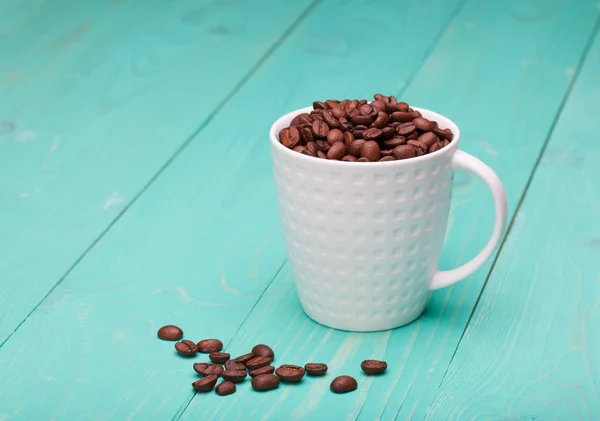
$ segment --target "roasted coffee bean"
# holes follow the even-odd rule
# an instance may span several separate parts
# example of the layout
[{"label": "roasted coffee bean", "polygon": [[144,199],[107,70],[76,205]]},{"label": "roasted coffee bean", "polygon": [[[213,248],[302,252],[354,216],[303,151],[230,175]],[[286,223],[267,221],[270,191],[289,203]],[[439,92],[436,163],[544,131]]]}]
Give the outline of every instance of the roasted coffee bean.
[{"label": "roasted coffee bean", "polygon": [[317,152],[317,157],[323,159],[327,159],[327,155],[322,151],[320,150],[318,151]]},{"label": "roasted coffee bean", "polygon": [[244,365],[250,360],[254,357],[252,353],[248,353],[241,356],[237,357],[234,359],[233,360],[234,362],[243,364]]},{"label": "roasted coffee bean", "polygon": [[315,142],[320,151],[321,150],[326,153],[330,148],[330,146],[327,141],[323,140],[318,140]]},{"label": "roasted coffee bean", "polygon": [[360,112],[358,109],[354,108],[348,108],[346,112],[346,118],[351,121],[355,117],[361,116]]},{"label": "roasted coffee bean", "polygon": [[435,143],[439,141],[438,135],[434,135],[436,134],[432,132],[426,132],[419,136],[417,140],[422,142],[427,146],[425,147],[429,148]]},{"label": "roasted coffee bean", "polygon": [[332,129],[331,129],[327,135],[327,144],[332,145],[337,142],[343,142],[344,137],[344,133],[340,130],[336,128]]},{"label": "roasted coffee bean", "polygon": [[379,162],[394,161],[395,161],[395,158],[392,156],[383,156],[379,161]]},{"label": "roasted coffee bean", "polygon": [[411,108],[410,113],[413,118],[418,118],[422,117],[422,115],[419,111],[413,110]]},{"label": "roasted coffee bean", "polygon": [[450,140],[446,139],[444,139],[443,144],[444,147],[448,145],[450,142]]},{"label": "roasted coffee bean", "polygon": [[367,140],[360,148],[360,153],[361,157],[364,157],[368,159],[372,162],[378,161],[380,158],[380,148],[376,141]]},{"label": "roasted coffee bean", "polygon": [[263,367],[250,371],[249,374],[251,377],[255,377],[262,374],[273,374],[275,371],[275,367],[270,365],[268,366]]},{"label": "roasted coffee bean", "polygon": [[439,141],[430,146],[428,152],[431,153],[443,148],[444,146],[444,145],[442,141]]},{"label": "roasted coffee bean", "polygon": [[204,353],[218,352],[219,351],[223,348],[223,344],[220,340],[216,339],[206,339],[201,341],[197,344],[199,352]]},{"label": "roasted coffee bean", "polygon": [[367,374],[380,374],[384,372],[387,368],[387,364],[385,361],[373,360],[364,360],[361,364],[361,369]]},{"label": "roasted coffee bean", "polygon": [[372,128],[365,130],[363,133],[363,138],[366,140],[376,140],[380,138],[382,134],[381,130],[377,128]]},{"label": "roasted coffee bean", "polygon": [[273,358],[271,357],[262,356],[258,356],[253,358],[246,363],[246,367],[250,370],[252,370],[263,367],[268,365],[272,362]]},{"label": "roasted coffee bean", "polygon": [[308,142],[306,145],[306,149],[309,151],[312,156],[316,156],[319,149],[316,143],[314,142]]},{"label": "roasted coffee bean", "polygon": [[396,131],[395,127],[394,127],[389,126],[382,129],[382,134],[381,139],[389,139],[395,136],[396,132]]},{"label": "roasted coffee bean", "polygon": [[331,113],[334,118],[338,119],[342,117],[345,117],[345,112],[343,108],[339,106],[338,106],[331,108]]},{"label": "roasted coffee bean", "polygon": [[356,139],[359,139],[364,137],[364,131],[367,129],[363,126],[357,126],[353,128],[351,132]]},{"label": "roasted coffee bean", "polygon": [[404,112],[408,112],[409,110],[409,105],[405,102],[400,102],[396,104],[396,110],[399,111]]},{"label": "roasted coffee bean", "polygon": [[449,130],[451,129],[443,129],[435,128],[433,131],[436,135],[442,139],[446,139],[451,140],[453,139],[453,133]]},{"label": "roasted coffee bean", "polygon": [[417,156],[420,156],[424,154],[428,151],[427,145],[425,145],[422,141],[416,140],[408,140],[407,144],[412,146],[416,149],[417,153]]},{"label": "roasted coffee bean", "polygon": [[397,100],[395,96],[392,95],[388,97],[389,101],[389,103],[395,105],[397,104]]},{"label": "roasted coffee bean", "polygon": [[327,107],[325,103],[319,101],[315,101],[314,103],[313,101],[313,109],[315,110],[322,109],[326,109]]},{"label": "roasted coffee bean", "polygon": [[381,150],[380,153],[382,157],[382,158],[388,156],[393,156],[393,149],[388,149],[384,150]]},{"label": "roasted coffee bean", "polygon": [[293,118],[290,124],[290,126],[298,126],[304,124],[311,124],[312,120],[309,114],[307,113],[302,113]]},{"label": "roasted coffee bean", "polygon": [[414,132],[416,130],[416,126],[411,122],[407,122],[401,124],[396,127],[396,133],[400,136],[407,136]]},{"label": "roasted coffee bean", "polygon": [[294,365],[283,365],[277,368],[275,372],[278,377],[282,380],[288,382],[299,382],[303,378],[306,370],[302,367]]},{"label": "roasted coffee bean", "polygon": [[390,114],[396,111],[396,103],[388,102],[387,104],[386,102],[385,111]]},{"label": "roasted coffee bean", "polygon": [[302,140],[304,144],[314,141],[314,137],[312,133],[312,125],[309,127],[304,127],[299,130],[300,135]]},{"label": "roasted coffee bean", "polygon": [[293,149],[293,148],[301,143],[301,136],[299,131],[297,127],[293,126],[289,128],[289,136],[288,136],[290,144],[289,148]]},{"label": "roasted coffee bean", "polygon": [[417,117],[412,120],[412,122],[418,130],[425,131],[429,131],[434,129],[434,126],[432,122],[427,119],[421,117]]},{"label": "roasted coffee bean", "polygon": [[328,99],[330,100],[326,100],[325,103],[328,108],[333,108],[339,105],[340,101],[336,100],[334,100]]},{"label": "roasted coffee bean", "polygon": [[372,126],[373,127],[380,129],[384,129],[387,123],[388,119],[387,115],[383,116],[378,116],[373,123]]},{"label": "roasted coffee bean", "polygon": [[356,139],[356,140],[352,142],[352,143],[348,149],[348,153],[358,158],[361,156],[360,153],[361,148],[365,142],[365,140],[363,139]]},{"label": "roasted coffee bean", "polygon": [[323,120],[329,127],[330,128],[336,128],[338,127],[338,123],[337,119],[335,119],[329,110],[324,110],[323,113]]},{"label": "roasted coffee bean", "polygon": [[193,388],[197,391],[200,392],[206,392],[211,391],[214,387],[218,379],[219,378],[215,375],[210,375],[203,378],[192,383]]},{"label": "roasted coffee bean", "polygon": [[329,367],[325,364],[321,363],[308,363],[306,364],[305,364],[304,368],[307,374],[313,376],[320,376],[324,375],[327,371]]},{"label": "roasted coffee bean", "polygon": [[361,115],[371,117],[369,118],[374,119],[376,118],[379,111],[376,107],[374,107],[370,104],[364,104],[359,107],[359,110],[361,114]]},{"label": "roasted coffee bean", "polygon": [[305,150],[305,146],[301,145],[299,145],[295,147],[294,146],[293,151],[300,153],[301,153]]},{"label": "roasted coffee bean", "polygon": [[357,161],[357,158],[355,156],[351,155],[346,155],[340,160],[343,161],[350,162]]},{"label": "roasted coffee bean", "polygon": [[370,162],[368,158],[362,157],[360,158],[358,158],[356,162]]},{"label": "roasted coffee bean", "polygon": [[193,367],[195,371],[199,374],[204,376],[211,375],[220,375],[223,371],[223,367],[219,364],[199,363],[195,363]]},{"label": "roasted coffee bean", "polygon": [[386,107],[386,102],[381,99],[378,99],[372,102],[371,101],[371,105],[375,107],[380,111],[385,111]]},{"label": "roasted coffee bean", "polygon": [[216,393],[220,396],[224,396],[232,394],[236,392],[236,386],[233,382],[229,381],[223,381],[223,382],[219,384],[216,388]]},{"label": "roasted coffee bean", "polygon": [[175,344],[175,348],[179,354],[183,356],[190,357],[196,355],[196,354],[198,350],[197,345],[193,342],[188,340],[184,340]]},{"label": "roasted coffee bean", "polygon": [[355,139],[354,135],[350,132],[346,132],[344,133],[343,134],[343,141],[347,148],[350,147],[350,146]]},{"label": "roasted coffee bean", "polygon": [[404,137],[400,136],[396,136],[391,139],[383,140],[380,145],[384,148],[388,149],[392,149],[400,145],[405,144],[406,144],[406,140]]},{"label": "roasted coffee bean", "polygon": [[238,383],[244,380],[247,374],[246,370],[240,370],[234,371],[226,370],[220,373],[220,374],[222,378],[228,381],[230,381],[234,383]]},{"label": "roasted coffee bean", "polygon": [[215,363],[222,364],[229,360],[230,358],[230,354],[226,353],[218,352],[213,352],[209,354],[209,359]]},{"label": "roasted coffee bean", "polygon": [[357,381],[352,377],[345,375],[336,377],[331,383],[330,386],[331,391],[335,393],[346,393],[355,390],[357,387]]},{"label": "roasted coffee bean", "polygon": [[183,331],[178,327],[174,325],[167,325],[160,328],[157,333],[158,337],[163,340],[172,341],[176,341],[180,340],[183,336]]},{"label": "roasted coffee bean", "polygon": [[406,140],[414,140],[418,139],[419,134],[418,134],[417,130],[406,137]]},{"label": "roasted coffee bean", "polygon": [[329,126],[323,121],[317,119],[317,120],[313,121],[312,126],[312,132],[314,137],[317,138],[326,138],[328,133],[329,133]]},{"label": "roasted coffee bean", "polygon": [[390,117],[393,121],[403,123],[412,121],[413,117],[408,112],[396,111],[390,115]]},{"label": "roasted coffee bean", "polygon": [[359,125],[363,125],[367,127],[368,127],[373,123],[373,119],[369,116],[361,115],[356,115],[351,118],[351,120],[352,124],[356,126]]},{"label": "roasted coffee bean", "polygon": [[327,158],[331,160],[340,160],[346,153],[346,147],[343,142],[338,142],[332,145],[327,153]]},{"label": "roasted coffee bean", "polygon": [[395,147],[393,150],[393,156],[398,160],[406,159],[415,157],[417,156],[417,152],[415,148],[413,146],[409,145],[402,145]]},{"label": "roasted coffee bean", "polygon": [[376,93],[378,94],[374,94],[375,101],[376,100],[381,100],[387,102],[389,102],[389,98],[382,94]]},{"label": "roasted coffee bean", "polygon": [[340,117],[338,120],[338,128],[342,131],[344,132],[350,130],[350,126],[351,127],[348,121],[345,117]]},{"label": "roasted coffee bean", "polygon": [[308,156],[315,157],[316,155],[316,153],[311,152],[309,149],[305,148],[301,153]]},{"label": "roasted coffee bean", "polygon": [[233,371],[237,371],[246,370],[246,366],[241,363],[233,361],[235,360],[230,360],[226,362],[225,361],[225,366],[226,370]]},{"label": "roasted coffee bean", "polygon": [[261,391],[270,390],[279,387],[280,383],[280,379],[273,374],[262,374],[253,378],[251,383],[254,390]]}]

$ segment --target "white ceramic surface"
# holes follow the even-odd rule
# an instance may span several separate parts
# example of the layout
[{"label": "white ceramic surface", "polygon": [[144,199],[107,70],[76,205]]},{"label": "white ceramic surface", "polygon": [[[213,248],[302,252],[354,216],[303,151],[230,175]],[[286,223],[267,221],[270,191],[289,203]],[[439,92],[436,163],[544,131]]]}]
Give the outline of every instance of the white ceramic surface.
[{"label": "white ceramic surface", "polygon": [[[458,149],[460,134],[458,127],[450,120],[434,112],[414,107],[428,119],[437,121],[440,128],[451,128],[455,139],[446,147],[431,154],[400,161],[369,163],[334,161],[307,156],[287,149],[278,140],[278,132],[287,126],[295,115],[313,110],[309,107],[288,114],[277,120],[271,128],[270,135],[280,214],[291,266],[300,300],[307,315],[319,323],[334,328],[353,331],[372,331],[390,329],[410,323],[422,313],[428,302],[431,290],[447,286],[464,278],[476,270],[490,257],[501,238],[507,219],[506,198],[502,184],[494,172],[479,160]],[[452,190],[454,168],[471,171],[484,180],[492,192],[495,203],[496,220],[492,236],[485,248],[471,262],[450,271],[437,271],[445,234]]]}]

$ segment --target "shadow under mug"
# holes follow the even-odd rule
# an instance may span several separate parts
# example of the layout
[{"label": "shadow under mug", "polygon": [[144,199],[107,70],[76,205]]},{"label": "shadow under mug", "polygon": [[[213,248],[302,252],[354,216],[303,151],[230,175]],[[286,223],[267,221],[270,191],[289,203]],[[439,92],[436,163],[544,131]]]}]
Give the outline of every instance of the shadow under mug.
[{"label": "shadow under mug", "polygon": [[[292,151],[281,144],[278,137],[280,130],[287,127],[296,114],[312,112],[311,106],[287,114],[277,120],[269,131],[280,216],[292,271],[297,291],[304,310],[310,318],[323,325],[347,331],[374,331],[391,329],[408,324],[420,316],[426,307],[432,290],[447,286],[465,278],[485,263],[499,243],[506,225],[507,207],[504,189],[497,175],[480,160],[458,149],[460,137],[459,129],[450,119],[431,111],[414,107],[427,119],[436,121],[441,129],[450,128],[454,135],[453,142],[438,151],[411,159],[383,162],[346,162],[316,158]],[[472,260],[457,268],[446,271],[437,270],[443,245],[451,200],[454,169],[468,170],[481,178],[492,192],[495,206],[495,224],[490,241]]]}]

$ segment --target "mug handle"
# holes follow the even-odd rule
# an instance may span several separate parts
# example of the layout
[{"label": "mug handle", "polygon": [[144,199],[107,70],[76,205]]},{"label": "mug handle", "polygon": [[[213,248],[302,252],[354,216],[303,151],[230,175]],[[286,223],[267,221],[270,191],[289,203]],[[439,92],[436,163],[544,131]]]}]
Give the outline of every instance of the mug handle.
[{"label": "mug handle", "polygon": [[452,164],[455,169],[462,169],[473,173],[483,180],[493,195],[495,211],[495,223],[493,232],[491,238],[485,247],[470,261],[454,269],[442,271],[437,271],[434,275],[430,287],[431,290],[442,288],[455,283],[465,278],[474,272],[485,263],[494,251],[502,237],[506,225],[507,217],[507,201],[505,191],[500,180],[493,170],[477,158],[458,149],[453,156]]}]

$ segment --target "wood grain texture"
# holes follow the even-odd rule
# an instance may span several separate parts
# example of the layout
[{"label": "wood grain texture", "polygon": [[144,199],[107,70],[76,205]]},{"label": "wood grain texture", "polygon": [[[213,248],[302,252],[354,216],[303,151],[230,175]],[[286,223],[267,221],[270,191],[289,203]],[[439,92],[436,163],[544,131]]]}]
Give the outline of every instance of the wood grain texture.
[{"label": "wood grain texture", "polygon": [[[0,383],[12,385],[8,390],[0,389],[0,407],[8,420],[38,416],[59,419],[163,419],[182,412],[193,395],[190,384],[196,377],[191,368],[193,361],[176,357],[172,344],[159,341],[154,337],[161,324],[174,323],[181,325],[189,339],[216,337],[229,341],[284,262],[285,255],[275,201],[268,140],[266,134],[272,121],[280,114],[323,95],[340,96],[366,95],[376,90],[393,93],[415,71],[458,4],[450,1],[432,10],[439,2],[411,3],[396,9],[392,0],[385,3],[355,2],[348,8],[343,0],[320,4],[252,81],[251,87],[242,89],[213,119],[84,258],[0,350],[0,358],[7,370],[0,371]],[[381,56],[381,64],[396,71],[393,78],[366,78],[373,86],[359,86],[363,93],[354,93],[355,75],[343,69],[363,67],[365,56],[352,54],[351,46],[363,45],[354,37],[357,25],[377,22],[371,15],[381,15],[387,10],[387,18],[382,21],[390,28],[398,21],[405,23],[415,54],[409,58],[389,53],[389,44],[380,44],[376,50],[370,41],[362,47]],[[417,31],[426,16],[432,30],[424,36]],[[324,32],[334,43],[324,45],[318,31]],[[341,27],[326,29],[333,15]],[[366,75],[377,75],[378,69],[364,69]],[[35,338],[36,347],[28,347],[29,338]],[[44,388],[42,397],[30,392]],[[181,89],[189,82],[184,77]]]},{"label": "wood grain texture", "polygon": [[287,4],[274,0],[267,0],[250,3],[242,0],[165,2],[156,0],[84,2],[68,0],[10,2],[3,6],[9,11],[0,20],[0,214],[0,345],[98,237],[127,207],[148,182],[263,56],[309,4],[311,0],[301,0]]},{"label": "wood grain texture", "polygon": [[[523,8],[521,2],[485,2],[473,1],[468,3],[449,27],[431,55],[402,96],[414,104],[438,110],[454,119],[462,126],[462,147],[490,164],[499,174],[506,185],[511,210],[513,214],[571,81],[592,30],[598,12],[595,2],[578,3],[574,8],[564,3],[548,10],[549,3],[538,3],[538,8]],[[312,323],[303,313],[294,291],[287,265],[265,293],[230,345],[231,352],[244,353],[253,343],[264,342],[272,344],[278,354],[277,363],[302,364],[310,360],[330,363],[329,381],[337,374],[355,375],[359,380],[359,390],[352,394],[340,396],[328,393],[328,381],[324,379],[308,379],[300,385],[287,387],[259,396],[250,392],[247,384],[226,401],[203,395],[197,395],[183,415],[182,420],[192,420],[202,416],[212,420],[247,419],[375,420],[419,420],[425,418],[427,410],[434,398],[486,277],[485,269],[452,288],[435,292],[429,307],[421,319],[407,327],[390,332],[370,334],[351,334],[330,330]],[[482,183],[457,172],[450,227],[441,267],[451,267],[471,257],[487,241],[492,224],[491,200]],[[387,374],[377,380],[360,375],[359,365],[362,358],[385,358],[390,364]]]},{"label": "wood grain texture", "polygon": [[595,111],[600,92],[600,35],[596,35],[595,41],[552,135],[515,222],[510,235],[435,401],[428,415],[427,420],[573,420],[590,421],[600,419],[600,398],[598,387],[600,380],[600,338],[597,333],[600,325],[600,265],[597,260],[600,255],[600,190],[596,182],[600,177],[600,146],[597,141],[600,123]]}]

